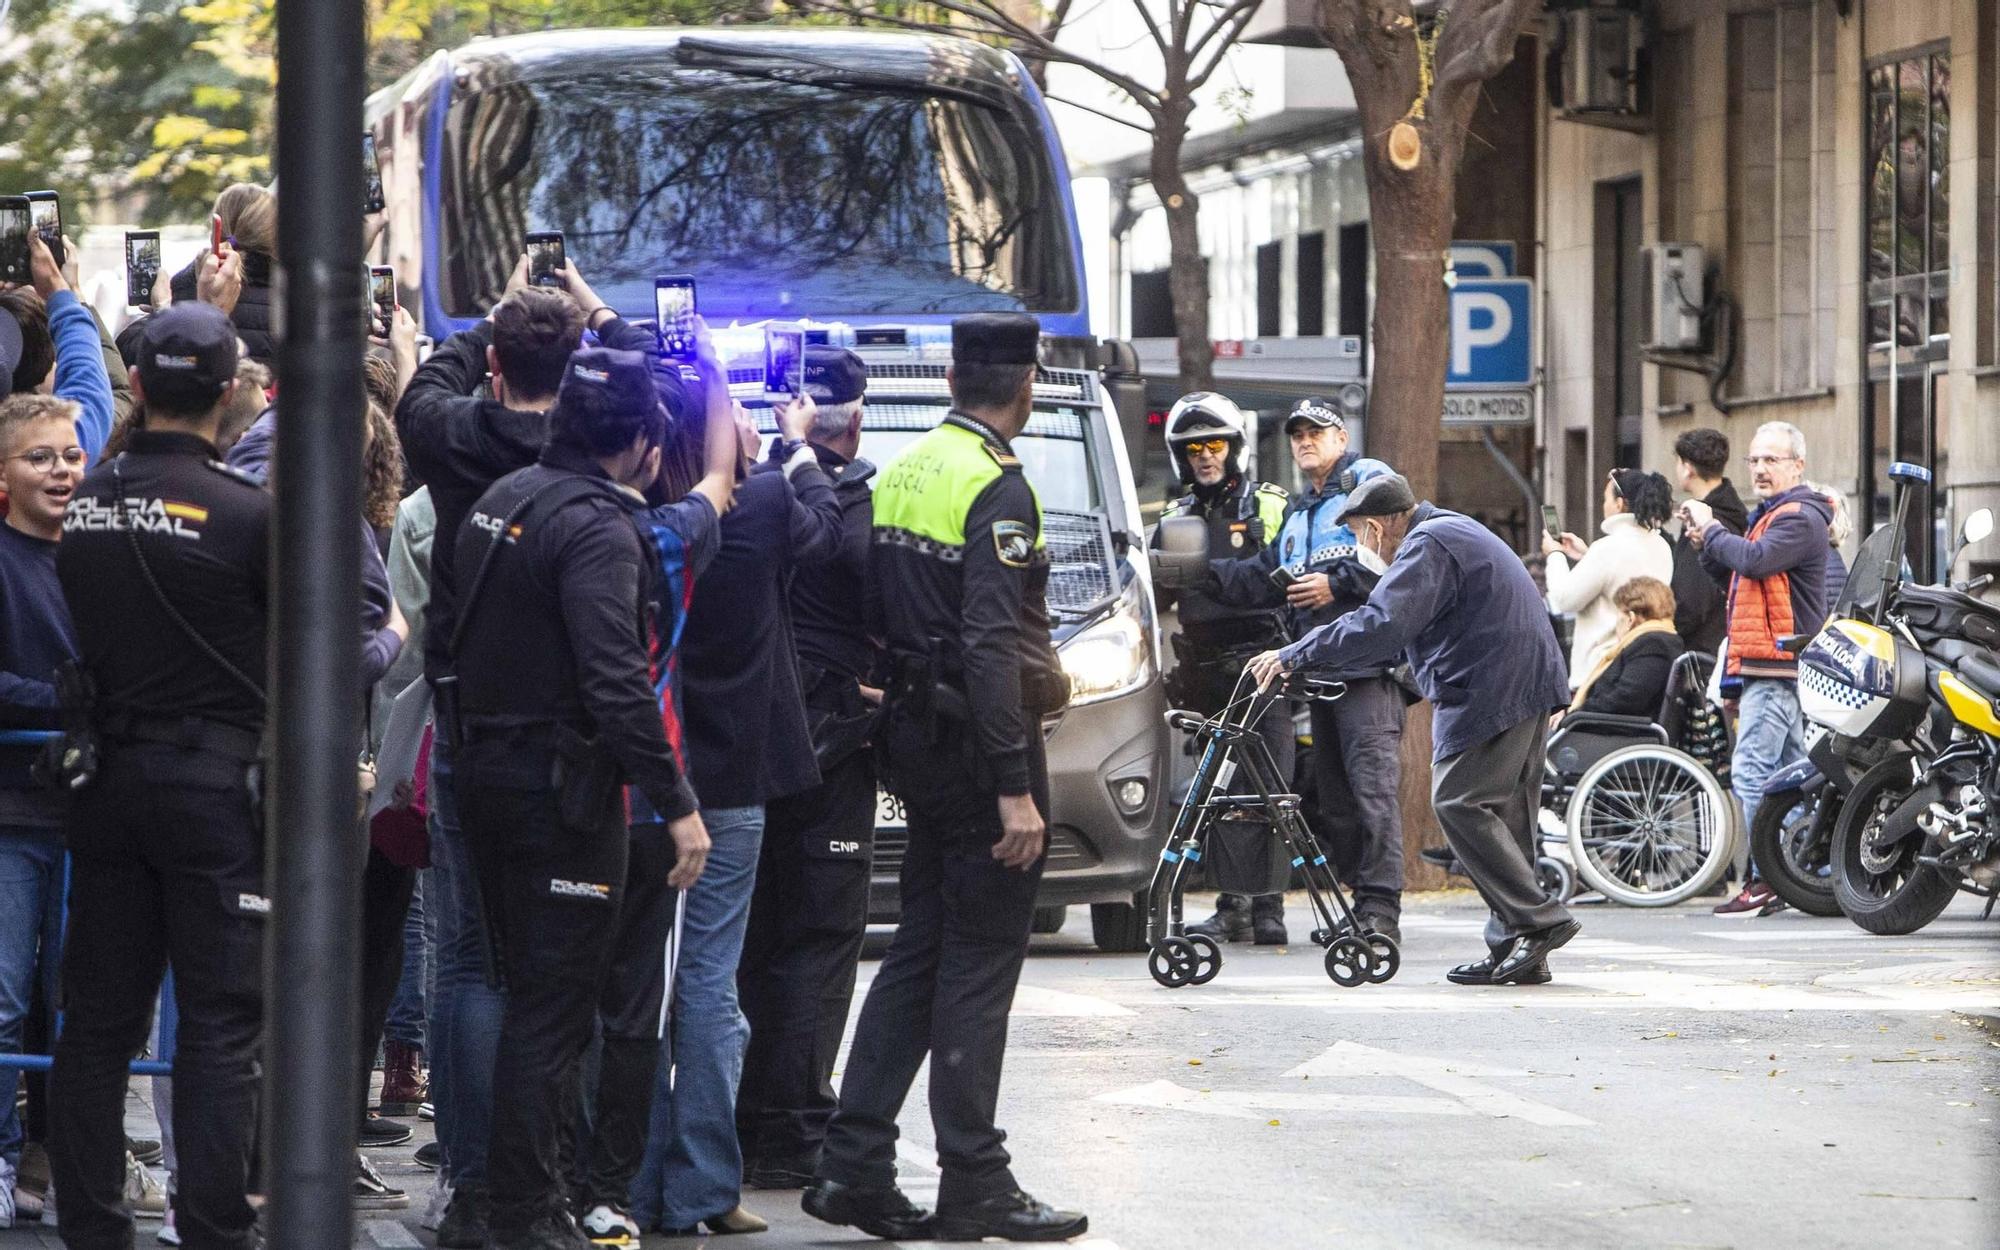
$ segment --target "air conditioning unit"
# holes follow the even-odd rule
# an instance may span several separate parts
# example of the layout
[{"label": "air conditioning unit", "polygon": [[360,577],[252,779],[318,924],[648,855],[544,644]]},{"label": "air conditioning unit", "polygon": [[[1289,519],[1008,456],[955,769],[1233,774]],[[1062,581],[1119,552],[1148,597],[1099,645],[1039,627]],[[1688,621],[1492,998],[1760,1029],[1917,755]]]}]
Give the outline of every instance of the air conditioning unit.
[{"label": "air conditioning unit", "polygon": [[1701,351],[1705,348],[1702,314],[1707,301],[1705,252],[1701,244],[1664,242],[1642,247],[1646,317],[1641,344],[1645,350],[1671,352]]},{"label": "air conditioning unit", "polygon": [[1645,31],[1641,14],[1632,8],[1593,4],[1555,11],[1552,15],[1558,31],[1549,74],[1552,102],[1565,118],[1627,127],[1645,113],[1644,62]]}]

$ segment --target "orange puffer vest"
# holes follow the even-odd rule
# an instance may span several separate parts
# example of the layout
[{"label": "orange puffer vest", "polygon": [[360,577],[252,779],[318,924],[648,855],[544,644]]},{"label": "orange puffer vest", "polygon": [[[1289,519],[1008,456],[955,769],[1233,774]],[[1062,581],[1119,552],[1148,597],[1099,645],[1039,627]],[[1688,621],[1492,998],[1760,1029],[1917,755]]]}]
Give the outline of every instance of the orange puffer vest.
[{"label": "orange puffer vest", "polygon": [[[1790,571],[1783,570],[1762,578],[1749,578],[1739,573],[1733,575],[1729,598],[1727,676],[1796,677],[1796,659],[1777,646],[1779,639],[1797,632]],[[1766,512],[1745,536],[1748,541],[1757,542],[1779,517],[1799,510],[1805,505],[1795,500]]]}]

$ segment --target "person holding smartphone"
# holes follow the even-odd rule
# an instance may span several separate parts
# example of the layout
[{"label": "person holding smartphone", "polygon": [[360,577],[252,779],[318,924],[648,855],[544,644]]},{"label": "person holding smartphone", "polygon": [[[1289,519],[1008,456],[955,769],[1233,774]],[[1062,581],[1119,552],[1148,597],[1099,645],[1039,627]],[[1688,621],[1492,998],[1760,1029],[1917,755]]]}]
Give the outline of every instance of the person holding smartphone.
[{"label": "person holding smartphone", "polygon": [[111,381],[102,332],[91,311],[78,297],[48,246],[38,235],[28,237],[32,287],[0,291],[0,376],[8,380],[8,393],[44,393],[73,401],[78,405],[77,444],[94,458],[107,440],[116,417],[115,390]]},{"label": "person holding smartphone", "polygon": [[[1182,397],[1169,412],[1163,437],[1187,493],[1167,507],[1161,517],[1197,516],[1207,522],[1210,551],[1238,558],[1259,556],[1278,539],[1290,496],[1279,486],[1250,479],[1243,469],[1246,423],[1238,406],[1220,394],[1198,392]],[[1248,655],[1284,641],[1281,610],[1273,601],[1247,607],[1222,601],[1207,588],[1168,589],[1157,576],[1161,608],[1178,605],[1181,630],[1171,640],[1176,663],[1166,682],[1172,706],[1209,715],[1226,705]],[[1265,945],[1285,942],[1282,895],[1243,896],[1222,893],[1215,914],[1187,929],[1223,943],[1253,939]],[[1290,704],[1274,699],[1257,727],[1283,776],[1292,773],[1296,743]],[[1291,571],[1281,566],[1273,571],[1290,577]]]},{"label": "person holding smartphone", "polygon": [[173,302],[200,300],[216,304],[234,321],[250,359],[276,369],[277,343],[271,288],[277,242],[277,199],[272,192],[256,184],[240,183],[228,187],[217,197],[211,219],[211,245],[169,280]]},{"label": "person holding smartphone", "polygon": [[[1211,551],[1212,595],[1225,604],[1284,608],[1288,632],[1295,638],[1333,621],[1364,602],[1383,566],[1375,554],[1357,543],[1354,530],[1338,519],[1353,492],[1364,483],[1393,473],[1389,465],[1354,453],[1344,417],[1330,400],[1310,396],[1295,404],[1284,425],[1296,465],[1309,486],[1294,496],[1269,547],[1251,556]],[[1347,683],[1347,695],[1334,703],[1315,701],[1309,707],[1313,736],[1312,774],[1318,830],[1337,874],[1353,887],[1356,910],[1366,924],[1400,942],[1400,904],[1403,885],[1403,832],[1400,802],[1401,742],[1406,709],[1413,696],[1388,664],[1332,674]]]}]

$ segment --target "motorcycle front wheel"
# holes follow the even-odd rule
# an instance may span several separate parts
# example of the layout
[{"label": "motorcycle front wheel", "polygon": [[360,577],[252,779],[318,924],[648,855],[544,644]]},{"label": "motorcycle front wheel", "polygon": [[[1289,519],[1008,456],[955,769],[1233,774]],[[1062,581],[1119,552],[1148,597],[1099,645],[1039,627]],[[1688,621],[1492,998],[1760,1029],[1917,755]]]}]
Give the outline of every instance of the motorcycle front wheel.
[{"label": "motorcycle front wheel", "polygon": [[1955,874],[1916,862],[1926,839],[1916,831],[1892,843],[1879,841],[1882,825],[1919,790],[1916,756],[1901,751],[1884,759],[1864,773],[1848,797],[1835,824],[1831,854],[1834,895],[1841,911],[1867,932],[1898,936],[1920,930],[1946,908],[1956,892]]},{"label": "motorcycle front wheel", "polygon": [[1828,917],[1842,914],[1835,896],[1829,852],[1830,835],[1842,799],[1830,786],[1824,785],[1811,793],[1799,788],[1766,794],[1759,803],[1751,828],[1751,853],[1759,875],[1789,905],[1808,915]]}]

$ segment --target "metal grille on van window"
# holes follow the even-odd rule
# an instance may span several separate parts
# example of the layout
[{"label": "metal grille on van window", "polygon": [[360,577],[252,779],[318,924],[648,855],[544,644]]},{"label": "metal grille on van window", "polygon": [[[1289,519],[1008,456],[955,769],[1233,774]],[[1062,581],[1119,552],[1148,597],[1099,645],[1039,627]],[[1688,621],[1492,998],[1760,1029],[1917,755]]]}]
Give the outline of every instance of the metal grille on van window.
[{"label": "metal grille on van window", "polygon": [[[865,408],[863,456],[868,455],[865,435],[867,431],[896,432],[927,432],[940,423],[949,410],[941,404],[869,404]],[[1027,436],[1081,440],[1086,437],[1083,416],[1072,411],[1059,410],[1054,412],[1040,411],[1033,414],[1025,432]],[[768,407],[753,410],[753,418],[760,432],[767,435],[776,433],[775,415]]]},{"label": "metal grille on van window", "polygon": [[[868,360],[870,406],[881,399],[948,398],[945,364]],[[1094,403],[1097,398],[1095,375],[1085,370],[1043,368],[1034,386],[1035,399],[1046,402]],[[762,400],[764,372],[761,367],[730,367],[729,372],[731,394],[745,403]],[[863,352],[864,359],[879,353]]]},{"label": "metal grille on van window", "polygon": [[1047,598],[1049,611],[1060,616],[1079,617],[1099,609],[1116,595],[1116,562],[1105,517],[1096,513],[1045,509],[1043,517],[1043,535],[1051,567]]}]

